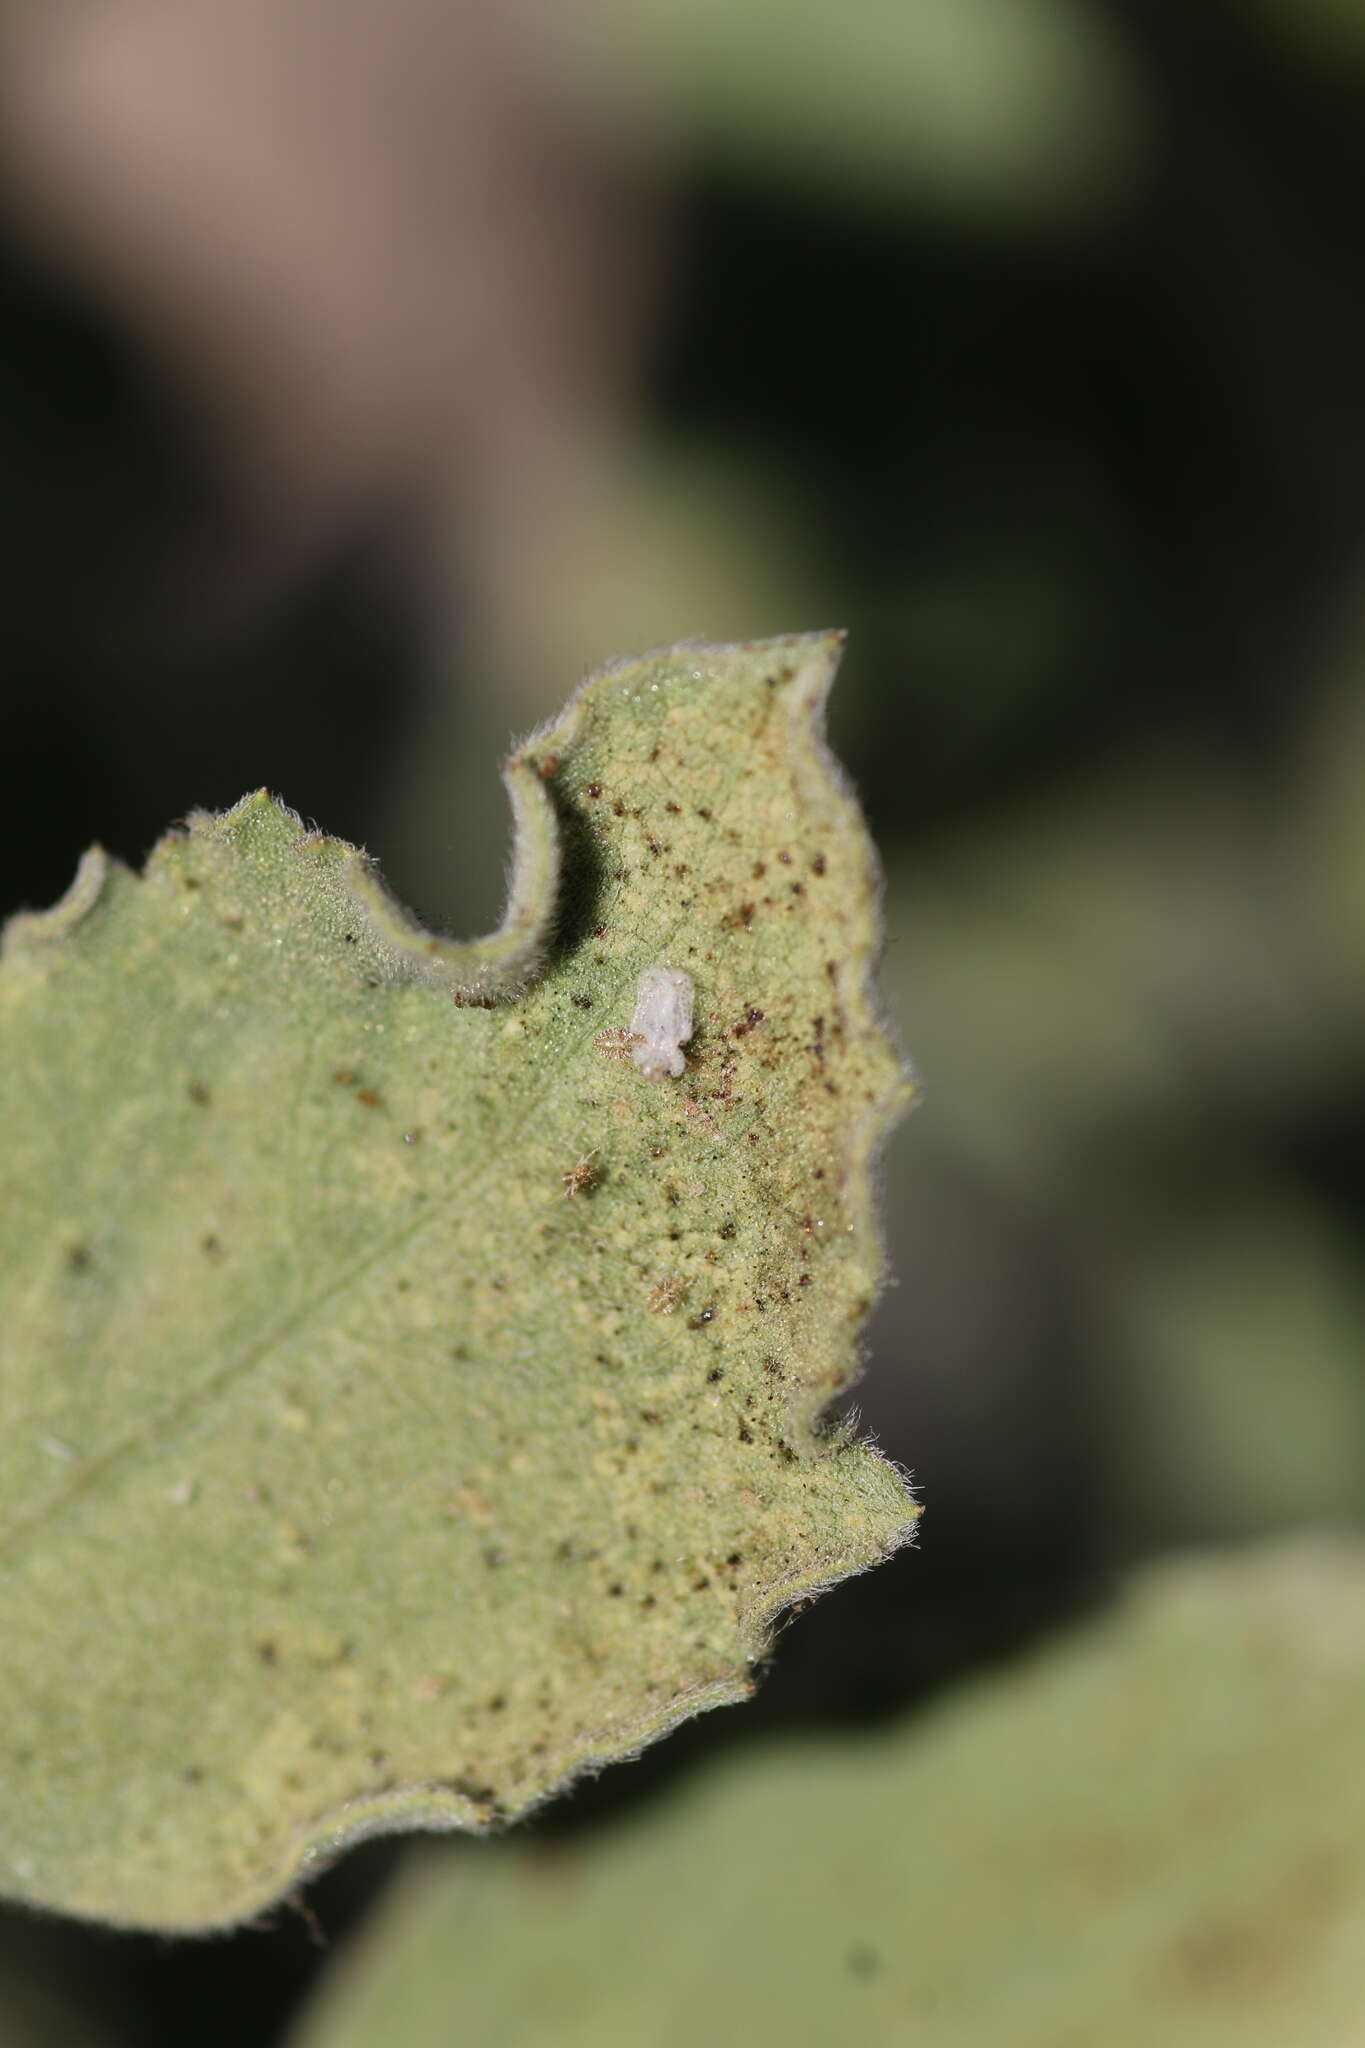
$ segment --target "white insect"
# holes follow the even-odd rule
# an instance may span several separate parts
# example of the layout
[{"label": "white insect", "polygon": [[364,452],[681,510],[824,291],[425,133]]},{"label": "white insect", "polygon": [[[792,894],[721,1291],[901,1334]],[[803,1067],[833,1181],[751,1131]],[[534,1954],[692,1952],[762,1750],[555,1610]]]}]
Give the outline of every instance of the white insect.
[{"label": "white insect", "polygon": [[682,1077],[686,1063],[681,1047],[692,1036],[694,984],[686,972],[661,965],[646,969],[639,977],[631,1031],[638,1041],[632,1048],[632,1056],[641,1075],[651,1080]]}]

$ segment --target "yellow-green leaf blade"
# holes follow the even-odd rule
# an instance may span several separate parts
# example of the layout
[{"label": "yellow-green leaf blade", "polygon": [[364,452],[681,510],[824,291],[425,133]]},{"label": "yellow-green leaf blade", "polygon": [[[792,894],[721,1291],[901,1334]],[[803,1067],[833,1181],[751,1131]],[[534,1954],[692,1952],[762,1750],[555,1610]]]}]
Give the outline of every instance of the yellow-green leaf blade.
[{"label": "yellow-green leaf blade", "polygon": [[[817,734],[838,643],[828,636],[651,657],[603,672],[508,771],[524,842],[509,920],[487,944],[429,948],[378,895],[366,863],[261,795],[160,845],[142,878],[93,859],[62,907],[11,927],[0,982],[0,1503],[0,1886],[45,1903],[135,1923],[206,1925],[253,1910],[345,1838],[407,1823],[482,1827],[541,1798],[588,1762],[626,1754],[700,1706],[741,1697],[776,1610],[903,1541],[912,1515],[899,1476],[864,1448],[813,1434],[817,1413],[852,1371],[858,1324],[879,1278],[867,1164],[906,1084],[867,993],[876,929],[871,853]],[[678,1081],[645,1081],[627,1043],[638,975],[662,963],[693,977],[698,1024]],[[543,973],[514,1004],[492,999],[538,972],[555,882],[559,933]]]}]

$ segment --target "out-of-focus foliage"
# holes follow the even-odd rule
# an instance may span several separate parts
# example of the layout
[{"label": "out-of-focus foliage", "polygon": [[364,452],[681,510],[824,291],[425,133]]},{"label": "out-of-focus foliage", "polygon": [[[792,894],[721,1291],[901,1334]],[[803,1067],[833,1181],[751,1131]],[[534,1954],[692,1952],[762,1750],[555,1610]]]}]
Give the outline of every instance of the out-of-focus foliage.
[{"label": "out-of-focus foliage", "polygon": [[1365,1561],[1357,1548],[1303,1544],[1225,1564],[1186,1563],[1151,1573],[1112,1616],[1030,1666],[946,1701],[928,1720],[850,1742],[806,1741],[759,1758],[748,1752],[589,1847],[551,1853],[535,1844],[418,1862],[355,1955],[342,1964],[292,2048],[441,2048],[457,2037],[499,2048],[686,2048],[702,2038],[723,2048],[769,2039],[811,2048],[846,2039],[874,2048],[1054,2047],[1072,2039],[1119,2048],[1351,2048],[1365,1995],[1365,1779],[1358,1762],[1365,1722]]},{"label": "out-of-focus foliage", "polygon": [[[1147,163],[1149,144],[1139,83],[1118,30],[1083,0],[857,0],[837,9],[803,0],[646,0],[640,11],[656,32],[668,87],[679,97],[681,124],[698,130],[703,145],[739,170],[844,197],[946,209],[995,220],[1085,218],[1128,191]],[[602,0],[607,21],[620,22],[619,5]]]}]

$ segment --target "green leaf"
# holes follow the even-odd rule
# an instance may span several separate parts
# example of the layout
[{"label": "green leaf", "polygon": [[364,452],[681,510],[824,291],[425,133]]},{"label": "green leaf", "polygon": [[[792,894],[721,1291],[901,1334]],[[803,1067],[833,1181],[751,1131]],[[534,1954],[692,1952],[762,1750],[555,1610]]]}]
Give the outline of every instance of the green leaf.
[{"label": "green leaf", "polygon": [[[869,1449],[815,1425],[854,1367],[857,1329],[880,1278],[869,1165],[908,1084],[871,1004],[876,882],[865,831],[818,735],[839,639],[828,634],[732,648],[685,648],[608,668],[507,769],[519,840],[508,920],[491,941],[461,946],[420,934],[383,894],[369,862],[260,794],[161,843],[140,880],[94,852],[55,911],[13,921],[0,974],[0,1330],[0,1885],[41,1903],[124,1922],[188,1928],[248,1915],[355,1836],[403,1826],[482,1828],[522,1811],[589,1765],[624,1756],[701,1708],[745,1697],[777,1611],[903,1542],[914,1517],[900,1474]],[[697,1018],[681,1079],[646,1080],[629,1057],[636,982],[658,964],[693,977]]]},{"label": "green leaf", "polygon": [[856,2042],[863,2048],[1047,2048],[1094,2043],[1109,2048],[1345,2048],[1358,2041],[1365,1994],[1365,1551],[1305,1542],[1241,1559],[1168,1565],[1149,1575],[1117,1610],[1072,1643],[885,1735],[793,1742],[760,1757],[746,1751],[585,1847],[531,1841],[486,1853],[420,1856],[353,1954],[344,1956],[291,2048],[446,2048],[453,2039],[516,2048],[667,2048]]},{"label": "green leaf", "polygon": [[791,182],[864,204],[905,204],[1008,223],[1101,218],[1141,190],[1154,160],[1153,134],[1140,71],[1118,25],[1078,0],[849,0],[837,10],[810,0],[654,0],[626,11],[605,4],[586,12],[599,77],[636,82],[619,55],[644,34],[663,92],[727,167],[762,180]]}]

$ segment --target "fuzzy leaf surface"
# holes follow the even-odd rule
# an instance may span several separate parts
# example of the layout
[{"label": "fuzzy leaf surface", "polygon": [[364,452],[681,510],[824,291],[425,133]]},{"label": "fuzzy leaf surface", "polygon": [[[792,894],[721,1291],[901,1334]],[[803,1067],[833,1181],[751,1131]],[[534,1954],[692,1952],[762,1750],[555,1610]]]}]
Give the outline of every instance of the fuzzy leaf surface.
[{"label": "fuzzy leaf surface", "polygon": [[[900,1476],[871,1450],[814,1425],[854,1369],[857,1330],[880,1276],[869,1165],[908,1084],[869,998],[877,887],[865,830],[820,741],[821,710],[840,644],[829,635],[650,656],[604,670],[507,767],[518,842],[508,919],[488,942],[430,939],[389,900],[367,860],[260,794],[163,840],[140,877],[92,852],[62,905],[11,922],[0,977],[0,1887],[36,1902],[125,1923],[197,1928],[248,1915],[354,1836],[405,1825],[482,1829],[523,1811],[589,1764],[625,1756],[700,1708],[744,1697],[776,1612],[904,1541],[914,1516]],[[637,978],[660,964],[693,978],[697,1020],[680,1079],[646,1080],[629,1057]]]}]

